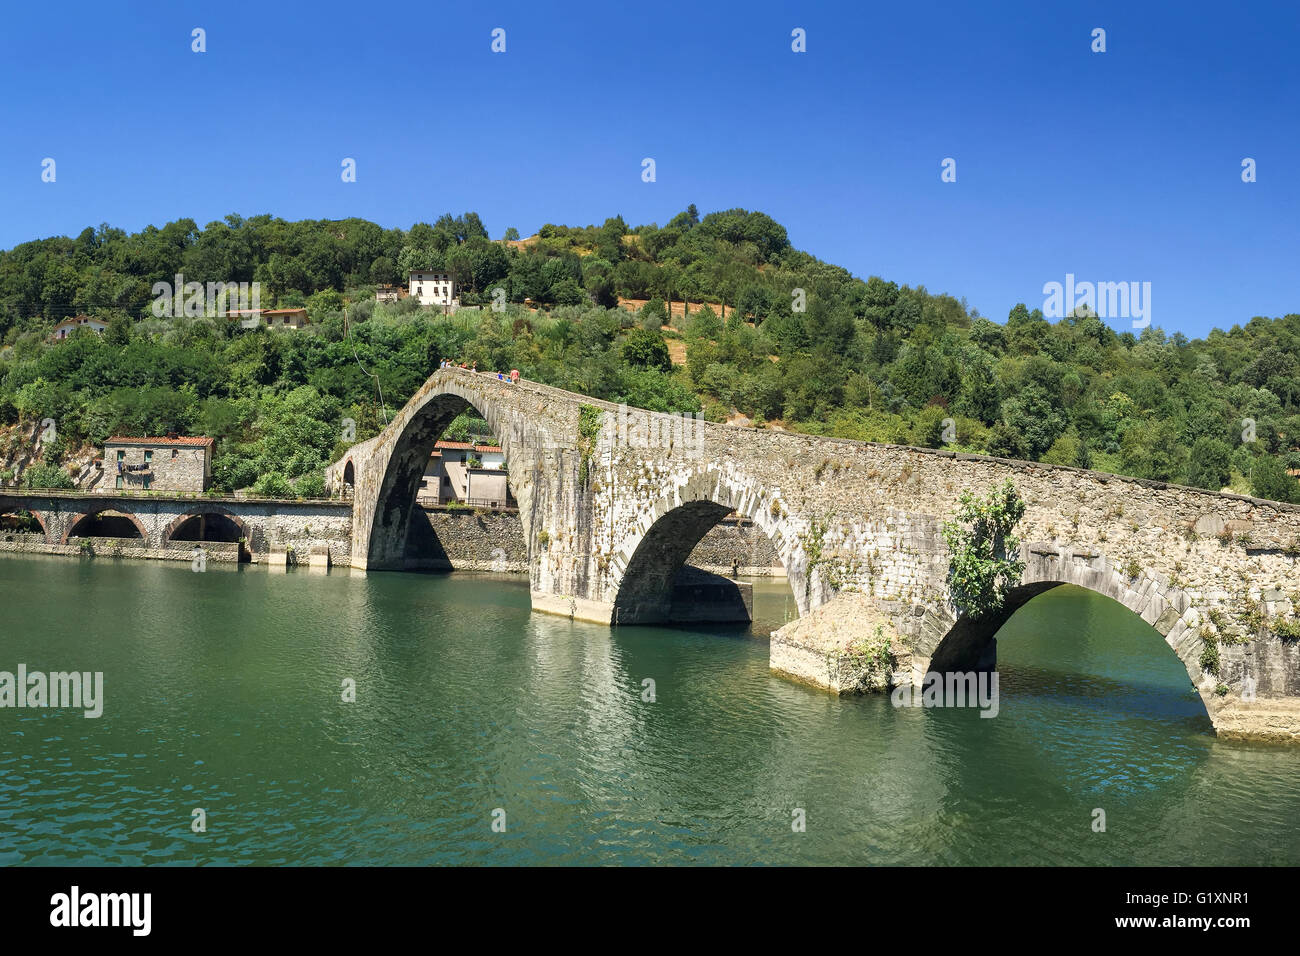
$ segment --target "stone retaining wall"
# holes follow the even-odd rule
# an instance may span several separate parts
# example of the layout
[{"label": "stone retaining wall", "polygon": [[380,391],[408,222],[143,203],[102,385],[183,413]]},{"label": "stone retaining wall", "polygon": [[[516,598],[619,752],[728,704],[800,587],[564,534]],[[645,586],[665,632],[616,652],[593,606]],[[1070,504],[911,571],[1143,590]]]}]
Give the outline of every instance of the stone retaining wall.
[{"label": "stone retaining wall", "polygon": [[[429,531],[426,535],[420,522],[413,522],[407,560],[407,567],[437,570],[476,570],[503,573],[528,573],[527,553],[522,523],[517,512],[492,512],[461,509],[416,507],[425,514]],[[739,562],[739,574],[745,576],[784,576],[784,571],[769,540],[752,522],[725,519],[706,534],[689,557],[689,565],[717,574],[731,575],[733,558]]]},{"label": "stone retaining wall", "polygon": [[719,574],[732,574],[734,561],[739,575],[754,577],[773,576],[785,577],[785,570],[770,538],[752,522],[734,518],[725,518],[706,533],[688,558],[687,564]]},{"label": "stone retaining wall", "polygon": [[[139,538],[78,537],[65,544],[47,544],[42,535],[9,533],[0,537],[0,552],[62,555],[74,557],[84,556],[183,561],[193,561],[193,549],[198,542],[169,542],[162,548],[146,546]],[[201,542],[207,562],[238,563],[239,546],[237,542]]]}]

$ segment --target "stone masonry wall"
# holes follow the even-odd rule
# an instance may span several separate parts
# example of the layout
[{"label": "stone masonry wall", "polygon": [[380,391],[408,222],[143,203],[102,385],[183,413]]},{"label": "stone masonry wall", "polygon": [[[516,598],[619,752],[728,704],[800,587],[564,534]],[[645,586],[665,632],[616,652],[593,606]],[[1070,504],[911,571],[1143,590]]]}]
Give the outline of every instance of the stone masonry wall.
[{"label": "stone masonry wall", "polygon": [[[139,490],[145,488],[144,477],[149,476],[149,489],[201,492],[205,489],[208,476],[208,450],[202,447],[161,445],[151,446],[131,443],[118,445],[106,444],[103,461],[104,475],[100,484],[100,489],[114,489],[118,477],[122,478],[124,489]],[[118,471],[118,452],[123,453],[122,466],[141,466],[145,464],[145,451],[149,451],[153,454],[147,472]]]},{"label": "stone masonry wall", "polygon": [[[491,511],[477,512],[470,509],[416,508],[407,552],[413,566],[441,570],[471,570],[504,573],[527,573],[528,567],[526,542],[518,513]],[[418,520],[422,514],[429,534],[422,535]]]},{"label": "stone masonry wall", "polygon": [[[478,512],[468,509],[421,508],[437,544],[419,542],[418,528],[413,530],[412,550],[420,551],[421,566],[439,569],[476,570],[526,574],[528,567],[526,545],[522,524],[516,512]],[[740,561],[739,574],[746,576],[784,575],[771,543],[752,523],[725,519],[707,533],[691,554],[687,564],[718,574],[731,574],[733,556]]]},{"label": "stone masonry wall", "polygon": [[738,574],[745,576],[785,576],[785,570],[770,539],[754,523],[741,519],[725,518],[706,533],[696,546],[687,560],[688,564],[714,573],[728,575],[732,573],[733,561],[738,562]]}]

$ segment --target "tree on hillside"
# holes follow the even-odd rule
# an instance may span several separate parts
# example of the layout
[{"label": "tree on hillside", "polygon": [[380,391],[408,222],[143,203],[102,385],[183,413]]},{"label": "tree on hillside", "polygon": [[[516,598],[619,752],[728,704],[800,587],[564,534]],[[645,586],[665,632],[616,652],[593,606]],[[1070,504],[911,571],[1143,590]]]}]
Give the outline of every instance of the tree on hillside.
[{"label": "tree on hillside", "polygon": [[1251,476],[1252,494],[1258,498],[1288,503],[1300,503],[1300,482],[1288,474],[1283,461],[1271,455],[1263,454],[1255,460]]},{"label": "tree on hillside", "polygon": [[641,310],[641,316],[644,327],[649,330],[657,331],[667,322],[668,318],[663,299],[652,297]]},{"label": "tree on hillside", "polygon": [[666,373],[671,371],[672,365],[667,347],[662,336],[658,331],[637,328],[631,330],[624,341],[621,352],[622,358],[625,363],[636,368],[653,370]]},{"label": "tree on hillside", "polygon": [[1189,461],[1187,483],[1192,486],[1217,491],[1226,486],[1230,478],[1231,451],[1225,443],[1217,439],[1209,437],[1200,437],[1193,445]]}]

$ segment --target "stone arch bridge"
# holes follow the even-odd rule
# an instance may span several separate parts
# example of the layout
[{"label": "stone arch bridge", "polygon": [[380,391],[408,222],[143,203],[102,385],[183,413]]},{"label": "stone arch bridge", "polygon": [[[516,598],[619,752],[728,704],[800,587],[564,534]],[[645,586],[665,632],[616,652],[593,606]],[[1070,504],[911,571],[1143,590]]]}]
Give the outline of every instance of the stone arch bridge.
[{"label": "stone arch bridge", "polygon": [[[434,444],[455,416],[471,407],[488,422],[502,446],[527,545],[533,609],[606,624],[653,623],[669,619],[674,579],[701,536],[733,510],[765,531],[780,556],[802,616],[847,590],[867,595],[893,626],[911,654],[910,680],[934,670],[973,670],[992,666],[997,628],[1022,604],[1050,587],[1072,583],[1101,593],[1130,608],[1157,631],[1186,667],[1220,733],[1300,738],[1300,647],[1288,637],[1300,590],[1300,507],[1063,467],[718,424],[622,407],[546,386],[453,369],[434,374],[379,436],[354,446],[326,475],[333,490],[352,496],[351,565],[360,569],[401,569],[414,498]],[[1009,477],[1028,506],[1019,529],[1027,569],[1002,616],[976,624],[956,616],[949,602],[947,549],[939,529],[966,489],[982,494]],[[1218,647],[1217,669],[1206,650]]]},{"label": "stone arch bridge", "polygon": [[[304,556],[313,548],[327,547],[334,562],[346,564],[350,557],[351,505],[342,502],[267,500],[226,497],[170,495],[166,492],[135,494],[0,490],[0,514],[29,512],[40,528],[32,534],[0,533],[0,550],[66,553],[77,551],[80,536],[121,555],[156,558],[187,557],[196,543],[195,532],[203,533],[200,522],[225,525],[223,537],[234,539],[229,547],[209,547],[211,560],[223,561],[267,555],[274,549],[296,548]],[[115,518],[124,535],[98,539],[88,530],[99,515]]]}]

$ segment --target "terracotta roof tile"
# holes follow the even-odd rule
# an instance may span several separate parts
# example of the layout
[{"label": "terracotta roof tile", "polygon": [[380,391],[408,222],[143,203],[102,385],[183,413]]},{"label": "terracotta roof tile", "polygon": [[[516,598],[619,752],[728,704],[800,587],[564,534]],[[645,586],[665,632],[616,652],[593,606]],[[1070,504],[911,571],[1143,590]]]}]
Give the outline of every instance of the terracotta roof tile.
[{"label": "terracotta roof tile", "polygon": [[204,446],[214,444],[214,439],[210,437],[196,436],[181,436],[176,438],[154,437],[115,436],[108,439],[105,445],[126,444],[138,445],[143,444],[165,446]]},{"label": "terracotta roof tile", "polygon": [[500,453],[502,450],[499,446],[475,444],[464,442],[438,440],[435,445],[435,449],[463,450],[472,450],[487,453]]}]

